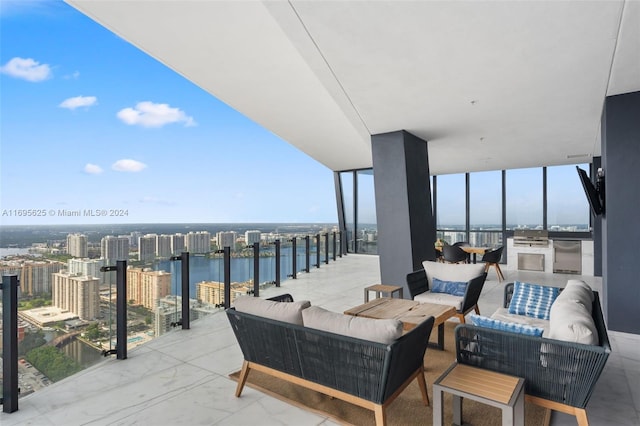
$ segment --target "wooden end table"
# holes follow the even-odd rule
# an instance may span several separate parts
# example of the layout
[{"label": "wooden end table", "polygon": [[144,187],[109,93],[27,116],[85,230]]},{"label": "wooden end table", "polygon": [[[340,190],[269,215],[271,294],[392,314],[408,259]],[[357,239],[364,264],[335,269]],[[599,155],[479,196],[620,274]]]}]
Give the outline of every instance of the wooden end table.
[{"label": "wooden end table", "polygon": [[388,294],[388,297],[393,298],[394,293],[397,293],[399,298],[403,300],[403,287],[392,285],[376,284],[366,287],[364,290],[364,299],[365,303],[369,301],[369,294],[371,291],[375,292],[376,299],[386,294]]},{"label": "wooden end table", "polygon": [[462,364],[454,363],[433,383],[433,426],[443,426],[443,393],[447,392],[453,394],[453,424],[462,425],[462,399],[466,398],[500,408],[502,412],[502,426],[511,425],[524,426],[524,379],[507,375]]}]

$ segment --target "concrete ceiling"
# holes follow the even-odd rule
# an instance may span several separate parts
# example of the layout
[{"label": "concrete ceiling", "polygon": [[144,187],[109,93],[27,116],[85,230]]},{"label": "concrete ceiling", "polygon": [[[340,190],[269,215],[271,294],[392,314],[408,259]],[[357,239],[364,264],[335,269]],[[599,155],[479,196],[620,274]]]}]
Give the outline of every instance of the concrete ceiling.
[{"label": "concrete ceiling", "polygon": [[591,1],[242,1],[65,0],[74,7],[258,123],[333,170],[372,167],[370,135],[404,129],[428,141],[431,174],[440,174],[591,162],[591,157],[600,155],[600,120],[605,96],[640,90],[640,2],[627,0]]}]

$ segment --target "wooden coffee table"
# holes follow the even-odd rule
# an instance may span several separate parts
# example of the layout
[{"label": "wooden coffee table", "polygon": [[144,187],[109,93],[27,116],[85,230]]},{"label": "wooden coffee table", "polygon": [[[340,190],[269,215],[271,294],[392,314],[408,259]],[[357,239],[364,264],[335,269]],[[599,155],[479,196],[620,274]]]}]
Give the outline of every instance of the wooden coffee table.
[{"label": "wooden coffee table", "polygon": [[452,306],[428,303],[421,303],[411,300],[391,298],[378,298],[345,311],[344,314],[378,319],[399,319],[403,324],[403,329],[406,331],[410,330],[430,316],[434,316],[434,327],[438,326],[438,342],[436,346],[439,350],[444,350],[444,322],[456,314],[456,309]]}]

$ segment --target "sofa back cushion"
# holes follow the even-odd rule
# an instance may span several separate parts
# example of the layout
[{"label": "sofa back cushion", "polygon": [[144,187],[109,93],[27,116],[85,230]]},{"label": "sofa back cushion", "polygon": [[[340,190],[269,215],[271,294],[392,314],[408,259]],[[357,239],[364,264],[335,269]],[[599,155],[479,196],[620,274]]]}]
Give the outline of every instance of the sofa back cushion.
[{"label": "sofa back cushion", "polygon": [[312,306],[302,311],[303,323],[305,327],[317,329],[365,340],[373,341],[385,344],[389,344],[402,336],[403,326],[400,320],[392,319],[375,319],[359,317],[332,312],[316,306]]},{"label": "sofa back cushion", "polygon": [[569,280],[567,285],[556,299],[551,308],[550,313],[550,321],[549,338],[591,345],[599,345],[599,335],[593,319],[592,312],[594,293],[587,284],[582,281],[576,280]]},{"label": "sofa back cushion", "polygon": [[527,283],[516,281],[514,284],[514,290],[509,307],[509,314],[524,315],[541,319],[549,320],[549,314],[551,306],[560,292],[559,288]]},{"label": "sofa back cushion", "polygon": [[310,301],[284,302],[279,302],[267,300],[251,296],[240,296],[234,300],[234,306],[237,311],[285,322],[301,325],[303,324],[302,311],[310,306]]},{"label": "sofa back cushion", "polygon": [[592,307],[594,299],[594,294],[591,288],[583,280],[568,280],[566,287],[560,293],[555,301],[566,300],[571,300],[584,306],[591,315],[592,311]]},{"label": "sofa back cushion", "polygon": [[432,290],[434,285],[433,280],[434,277],[442,281],[459,282],[467,282],[483,274],[485,268],[484,264],[452,264],[430,261],[422,261],[423,267],[426,273],[430,289]]}]

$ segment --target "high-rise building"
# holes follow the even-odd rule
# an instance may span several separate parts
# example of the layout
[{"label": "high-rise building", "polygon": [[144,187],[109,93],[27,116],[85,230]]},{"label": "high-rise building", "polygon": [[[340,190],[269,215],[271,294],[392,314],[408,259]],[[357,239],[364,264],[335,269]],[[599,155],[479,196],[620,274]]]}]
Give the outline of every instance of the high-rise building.
[{"label": "high-rise building", "polygon": [[[199,302],[211,305],[218,305],[224,303],[224,283],[215,281],[204,281],[196,284],[196,297]],[[251,287],[246,283],[231,283],[231,299],[230,304],[238,297],[247,294]]]},{"label": "high-rise building", "polygon": [[245,243],[248,245],[252,245],[257,242],[258,243],[260,243],[261,239],[261,232],[257,230],[249,230],[245,232]]},{"label": "high-rise building", "polygon": [[[171,330],[174,325],[182,318],[182,298],[179,296],[169,295],[159,300],[158,306],[155,311],[155,322],[154,327],[155,337],[161,336]],[[203,304],[194,299],[190,299],[189,304],[190,320],[195,321],[205,316],[219,312],[219,310],[213,306]]]},{"label": "high-rise building", "polygon": [[80,319],[87,320],[92,320],[98,317],[100,313],[99,298],[99,279],[80,275],[72,275],[68,273],[59,272],[53,274],[52,297],[52,305],[64,310],[70,311],[77,315]]},{"label": "high-rise building", "polygon": [[183,234],[179,233],[171,236],[172,237],[171,244],[171,251],[173,255],[178,255],[185,251],[186,251],[185,237]]},{"label": "high-rise building", "polygon": [[155,310],[159,299],[169,295],[171,291],[171,273],[164,271],[156,271],[146,270],[139,268],[128,268],[127,273],[127,300],[133,302],[134,304],[141,305],[151,310]]},{"label": "high-rise building", "polygon": [[172,247],[173,235],[162,234],[157,237],[156,244],[156,251],[155,253],[156,257],[166,259],[171,257],[172,253]]},{"label": "high-rise building", "polygon": [[218,232],[216,235],[217,245],[219,249],[226,247],[230,247],[232,251],[236,249],[236,242],[237,236],[236,232],[230,231],[226,232]]},{"label": "high-rise building", "polygon": [[14,266],[3,266],[1,269],[3,274],[16,274],[19,278],[19,289],[21,295],[38,296],[51,293],[52,289],[52,274],[60,271],[65,265],[56,261],[43,261],[25,260],[19,262]]},{"label": "high-rise building", "polygon": [[100,270],[105,264],[105,259],[69,259],[67,262],[67,272],[71,275],[79,275],[97,278],[99,279],[100,284],[105,284],[105,278],[104,280],[105,273]]},{"label": "high-rise building", "polygon": [[186,247],[189,252],[193,254],[200,254],[207,253],[211,251],[211,234],[206,231],[200,231],[198,232],[189,232],[186,236]]},{"label": "high-rise building", "polygon": [[138,238],[138,261],[154,261],[156,254],[156,249],[158,236],[155,234],[147,234]]},{"label": "high-rise building", "polygon": [[104,261],[109,265],[116,262],[118,260],[129,260],[129,236],[104,236],[101,241],[101,257],[106,260]]},{"label": "high-rise building", "polygon": [[130,247],[137,247],[138,242],[139,238],[143,235],[141,232],[137,231],[133,231],[129,234],[128,239],[129,237],[129,243]]},{"label": "high-rise building", "polygon": [[75,234],[68,234],[67,239],[67,253],[73,257],[84,258],[88,257],[88,241],[86,235],[77,233]]}]

